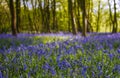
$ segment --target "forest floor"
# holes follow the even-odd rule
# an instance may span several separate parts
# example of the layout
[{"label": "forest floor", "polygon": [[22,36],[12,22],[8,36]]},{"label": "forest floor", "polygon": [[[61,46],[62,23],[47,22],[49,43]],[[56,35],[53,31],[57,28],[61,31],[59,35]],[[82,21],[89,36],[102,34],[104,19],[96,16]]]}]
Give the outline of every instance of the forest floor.
[{"label": "forest floor", "polygon": [[112,33],[88,33],[88,37],[82,37],[81,34],[75,35],[77,36],[70,34],[72,33],[63,33],[53,34],[55,33],[49,34],[27,34],[23,33],[25,34],[18,34],[17,38],[12,36],[13,35],[7,34],[0,34],[0,78],[51,78],[119,78],[120,76],[120,33],[110,34]]}]

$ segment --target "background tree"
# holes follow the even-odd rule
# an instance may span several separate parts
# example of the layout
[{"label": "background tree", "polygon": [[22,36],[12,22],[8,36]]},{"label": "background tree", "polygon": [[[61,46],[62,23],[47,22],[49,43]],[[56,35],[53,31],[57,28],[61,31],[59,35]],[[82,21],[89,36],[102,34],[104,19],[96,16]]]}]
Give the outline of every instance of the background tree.
[{"label": "background tree", "polygon": [[12,31],[12,35],[17,36],[16,21],[16,14],[14,4],[13,0],[9,0],[11,1],[8,3],[10,3],[10,7],[11,19],[11,25]]},{"label": "background tree", "polygon": [[117,25],[117,20],[116,7],[116,0],[114,0],[114,18],[113,25],[114,23],[112,33],[116,33],[117,31],[118,23]]},{"label": "background tree", "polygon": [[56,0],[53,0],[52,2],[53,6],[52,10],[53,9],[52,17],[53,15],[53,25],[52,29],[54,30],[58,30],[57,22],[56,13]]},{"label": "background tree", "polygon": [[99,0],[98,3],[98,9],[97,22],[97,26],[96,31],[97,33],[100,29],[100,13],[101,9],[100,4],[101,4],[101,0]]},{"label": "background tree", "polygon": [[0,0],[0,33],[9,33],[14,32],[14,35],[20,32],[21,33],[47,33],[56,32],[56,33],[61,31],[64,32],[69,32],[75,34],[77,34],[77,32],[82,32],[81,34],[86,37],[86,33],[89,32],[111,32],[115,33],[119,31],[120,31],[120,26],[119,28],[120,23],[120,19],[118,19],[120,12],[120,11],[118,8],[120,7],[119,3],[120,1],[116,0],[104,0],[106,1],[100,0],[101,1],[97,0],[12,0],[12,7],[11,4],[11,0]]},{"label": "background tree", "polygon": [[77,33],[77,31],[75,25],[75,20],[74,16],[73,7],[72,0],[68,0],[69,13],[70,17],[69,15],[69,19],[71,20],[72,29],[72,33],[76,35]]},{"label": "background tree", "polygon": [[21,17],[20,13],[21,5],[21,1],[20,0],[16,0],[16,24],[17,32],[19,33],[20,32],[19,27],[20,29],[20,21],[21,23],[20,15]]},{"label": "background tree", "polygon": [[82,13],[83,25],[83,30],[82,35],[85,36],[86,36],[87,28],[87,23],[86,10],[86,0],[81,0],[81,6],[82,4],[81,10],[82,8]]}]

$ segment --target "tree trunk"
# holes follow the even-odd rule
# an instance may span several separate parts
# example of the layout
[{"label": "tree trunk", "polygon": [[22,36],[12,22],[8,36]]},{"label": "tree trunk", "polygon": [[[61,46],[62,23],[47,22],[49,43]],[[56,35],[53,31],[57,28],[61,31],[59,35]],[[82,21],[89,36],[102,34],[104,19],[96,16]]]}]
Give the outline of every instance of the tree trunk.
[{"label": "tree trunk", "polygon": [[72,32],[75,36],[77,33],[77,31],[75,26],[75,22],[73,9],[72,0],[68,0],[68,2],[69,6],[68,6],[70,9],[70,17],[72,28]]},{"label": "tree trunk", "polygon": [[77,10],[76,18],[77,22],[76,20],[77,23],[77,27],[79,32],[82,32],[82,28],[80,22],[80,8],[82,7],[79,7],[79,0],[77,0],[77,7],[78,5]]},{"label": "tree trunk", "polygon": [[83,29],[82,36],[86,37],[87,27],[87,21],[86,14],[86,10],[85,3],[86,5],[85,1],[87,0],[82,0],[82,12],[83,10],[82,14],[83,24]]},{"label": "tree trunk", "polygon": [[110,14],[110,18],[113,26],[112,27],[112,33],[116,33],[117,31],[117,27],[118,27],[117,23],[116,12],[116,4],[115,0],[114,1],[114,17],[113,19],[111,7],[110,0],[108,0],[109,10]]},{"label": "tree trunk", "polygon": [[118,26],[117,21],[116,8],[116,0],[114,0],[114,28],[113,33],[116,33],[117,31]]},{"label": "tree trunk", "polygon": [[97,33],[100,29],[100,7],[101,1],[99,0],[98,5],[98,13],[97,22],[97,26],[96,31]]},{"label": "tree trunk", "polygon": [[[41,17],[42,21],[41,19],[42,27],[43,29],[44,27],[44,29],[40,30],[43,32],[45,32],[45,22],[45,17],[44,8],[42,6],[42,1],[40,0],[38,0],[39,4],[40,14],[41,12]],[[45,5],[44,4],[44,6],[45,6]]]},{"label": "tree trunk", "polygon": [[56,12],[56,0],[53,0],[53,30],[58,30],[57,27],[58,29],[57,25]]},{"label": "tree trunk", "polygon": [[51,32],[50,25],[50,17],[49,4],[49,0],[46,0],[46,5],[45,9],[46,17],[45,16],[46,22],[46,32],[49,33]]},{"label": "tree trunk", "polygon": [[11,24],[12,34],[13,36],[17,36],[16,23],[16,15],[15,11],[14,4],[13,0],[10,0],[10,7],[11,19]]},{"label": "tree trunk", "polygon": [[[37,18],[36,18],[37,17],[37,9],[36,10],[37,2],[35,1],[35,4],[34,4],[34,0],[31,0],[31,4],[32,4],[32,10],[33,10],[33,19],[32,20],[33,21],[33,27],[35,30],[34,30],[35,32],[34,33],[38,33],[39,27],[37,26],[37,24],[36,24],[37,22],[36,22]],[[33,20],[34,19],[34,20]]]},{"label": "tree trunk", "polygon": [[20,32],[19,27],[20,29],[20,14],[21,2],[20,0],[16,0],[16,24],[17,32],[19,33]]}]

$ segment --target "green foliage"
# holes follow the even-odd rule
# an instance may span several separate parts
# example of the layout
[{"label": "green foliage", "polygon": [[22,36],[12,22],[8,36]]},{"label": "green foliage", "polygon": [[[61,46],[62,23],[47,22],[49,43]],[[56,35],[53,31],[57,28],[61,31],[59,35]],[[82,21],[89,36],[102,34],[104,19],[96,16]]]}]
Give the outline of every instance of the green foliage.
[{"label": "green foliage", "polygon": [[[46,29],[43,28],[45,27],[44,25],[46,20],[43,21],[43,18],[42,18],[46,12],[44,5],[42,5],[42,8],[40,8],[39,3],[38,1],[31,1],[33,0],[27,1],[29,0],[24,0],[26,4],[22,4],[20,9],[20,26],[19,28],[20,32],[28,32],[32,33],[37,32],[42,32]],[[56,0],[56,19],[58,28],[57,29],[53,29],[53,11],[53,0],[50,0],[50,4],[49,2],[50,8],[49,7],[50,14],[50,18],[49,22],[50,28],[52,32],[66,31],[70,30],[68,29],[69,24],[68,23],[69,19],[68,14],[68,1],[66,0],[62,1],[60,0]],[[0,33],[9,33],[11,32],[10,17],[11,17],[10,15],[9,8],[7,4],[8,4],[7,2],[3,0],[0,4]],[[111,32],[112,28],[111,19],[110,21],[108,4],[107,0],[105,1],[101,1],[100,10],[100,30],[98,31],[103,32]],[[97,22],[98,14],[97,16],[98,8],[98,0],[87,0],[86,4],[87,17],[95,33],[97,26]],[[76,23],[78,15],[77,13],[79,8],[80,18],[79,17],[80,25],[83,26],[82,21],[82,11],[79,7],[80,4],[78,6],[77,1],[74,2],[73,0],[74,15],[74,19]],[[120,23],[119,16],[119,10],[117,7],[117,11],[118,27]],[[44,3],[45,1],[43,0],[38,0],[43,2],[40,4],[45,4]],[[119,26],[117,30],[120,31],[120,30]],[[112,12],[112,15],[114,15],[114,12]],[[37,3],[35,4],[34,4],[35,2]],[[44,20],[46,18],[45,16]],[[43,16],[42,14],[43,11]],[[76,25],[77,27],[77,22]],[[117,4],[118,6],[118,3]],[[27,5],[28,4],[30,5]],[[32,5],[33,4],[33,7]]]}]

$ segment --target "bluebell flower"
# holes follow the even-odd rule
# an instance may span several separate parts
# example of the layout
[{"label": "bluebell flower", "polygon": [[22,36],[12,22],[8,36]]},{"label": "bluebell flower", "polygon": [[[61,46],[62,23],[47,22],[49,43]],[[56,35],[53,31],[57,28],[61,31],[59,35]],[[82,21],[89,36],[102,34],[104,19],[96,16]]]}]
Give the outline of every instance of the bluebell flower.
[{"label": "bluebell flower", "polygon": [[[111,78],[109,75],[104,78]],[[114,78],[113,76],[112,78]]]},{"label": "bluebell flower", "polygon": [[81,49],[83,47],[81,46],[77,44],[77,45],[74,46],[76,50],[77,49]]},{"label": "bluebell flower", "polygon": [[108,53],[108,50],[103,50],[104,53]]},{"label": "bluebell flower", "polygon": [[64,61],[58,62],[58,67],[63,70],[71,67],[71,64],[66,60],[62,60]]},{"label": "bluebell flower", "polygon": [[4,78],[2,72],[0,70],[0,78]]},{"label": "bluebell flower", "polygon": [[120,59],[120,56],[118,56],[118,59]]},{"label": "bluebell flower", "polygon": [[98,65],[97,68],[98,70],[102,70],[102,66]]},{"label": "bluebell flower", "polygon": [[112,71],[115,72],[116,72],[120,73],[120,65],[115,65]]},{"label": "bluebell flower", "polygon": [[95,78],[95,73],[96,72],[92,71],[92,77]]},{"label": "bluebell flower", "polygon": [[88,57],[87,60],[90,61],[91,61],[91,57]]},{"label": "bluebell flower", "polygon": [[52,67],[51,66],[50,71],[53,77],[54,76],[56,75],[56,72],[54,68]]},{"label": "bluebell flower", "polygon": [[74,70],[72,68],[70,71],[70,76],[72,76],[74,72]]},{"label": "bluebell flower", "polygon": [[24,64],[23,69],[25,72],[27,70],[27,66],[28,65]]},{"label": "bluebell flower", "polygon": [[16,64],[17,63],[17,59],[18,58],[14,57],[11,62]]},{"label": "bluebell flower", "polygon": [[112,60],[114,56],[115,55],[111,53],[111,54],[108,55],[110,59],[111,60]]},{"label": "bluebell flower", "polygon": [[120,55],[120,49],[117,49],[117,51]]},{"label": "bluebell flower", "polygon": [[103,73],[103,71],[101,69],[98,75],[99,78]]},{"label": "bluebell flower", "polygon": [[83,66],[81,72],[82,76],[85,78],[86,78],[86,74],[88,66],[87,68],[87,66]]},{"label": "bluebell flower", "polygon": [[28,78],[30,78],[31,74],[32,73],[28,72]]},{"label": "bluebell flower", "polygon": [[47,62],[46,64],[42,66],[43,69],[47,71],[49,70],[50,66]]},{"label": "bluebell flower", "polygon": [[59,62],[61,57],[60,53],[57,57],[56,61]]},{"label": "bluebell flower", "polygon": [[23,78],[23,75],[20,75],[20,78]]}]

